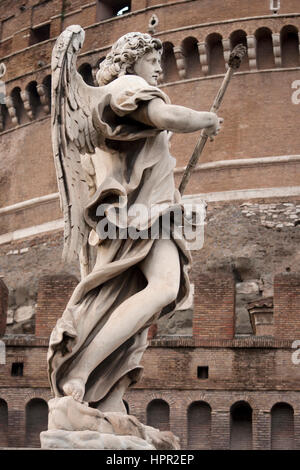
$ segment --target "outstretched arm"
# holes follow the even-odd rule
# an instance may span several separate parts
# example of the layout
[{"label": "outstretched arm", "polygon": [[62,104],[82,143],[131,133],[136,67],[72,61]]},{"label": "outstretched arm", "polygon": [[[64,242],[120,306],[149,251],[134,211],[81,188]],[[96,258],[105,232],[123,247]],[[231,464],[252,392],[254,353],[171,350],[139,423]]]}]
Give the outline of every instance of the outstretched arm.
[{"label": "outstretched arm", "polygon": [[[146,108],[142,112],[136,111],[131,114],[133,118],[139,121],[149,124],[149,120],[157,129],[168,130],[177,133],[187,133],[206,128],[209,136],[215,135],[219,132],[223,119],[219,118],[215,113],[209,112],[200,112],[182,106],[167,104],[160,98],[156,98],[147,103]],[[145,111],[147,114],[147,123],[145,120]]]}]

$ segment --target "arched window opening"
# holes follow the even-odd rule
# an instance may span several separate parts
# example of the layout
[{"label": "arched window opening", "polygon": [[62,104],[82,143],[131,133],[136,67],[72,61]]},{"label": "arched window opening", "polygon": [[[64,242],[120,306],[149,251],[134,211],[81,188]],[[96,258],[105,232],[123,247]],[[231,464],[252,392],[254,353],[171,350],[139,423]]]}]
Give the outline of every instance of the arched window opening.
[{"label": "arched window opening", "polygon": [[115,16],[120,16],[129,13],[131,10],[131,0],[98,0],[96,10],[96,18],[98,22],[108,19]]},{"label": "arched window opening", "polygon": [[[247,36],[244,30],[238,30],[233,32],[230,36],[230,46],[232,51],[238,44],[243,44],[247,49]],[[248,55],[247,52],[245,56],[243,59],[239,69],[241,71],[245,70],[249,70],[249,62]]]},{"label": "arched window opening", "polygon": [[186,67],[186,77],[189,78],[196,77],[201,75],[201,67],[198,48],[198,43],[197,39],[192,37],[188,37],[183,41],[182,46],[183,53],[185,57]]},{"label": "arched window opening", "polygon": [[8,447],[8,407],[6,401],[2,399],[0,399],[0,447]]},{"label": "arched window opening", "polygon": [[267,69],[275,67],[275,63],[273,47],[272,34],[271,30],[267,28],[261,28],[256,31],[255,35],[257,43],[257,65],[258,69]]},{"label": "arched window opening", "polygon": [[214,33],[209,35],[206,40],[208,52],[209,68],[209,73],[212,75],[225,73],[225,64],[223,48],[222,39],[221,35]]},{"label": "arched window opening", "polygon": [[11,125],[11,122],[9,122],[9,117],[7,107],[5,104],[0,104],[0,132],[2,132]]},{"label": "arched window opening", "polygon": [[26,406],[25,414],[26,416],[26,447],[40,447],[40,432],[47,430],[48,422],[48,405],[44,400],[37,398],[31,400]]},{"label": "arched window opening", "polygon": [[16,113],[16,117],[18,121],[18,124],[21,124],[27,121],[26,114],[23,101],[21,97],[21,90],[18,86],[12,90],[10,97],[11,95],[12,104],[15,109]]},{"label": "arched window opening", "polygon": [[45,88],[45,93],[46,99],[49,105],[49,109],[51,109],[51,75],[48,75],[44,78],[43,83],[43,84]]},{"label": "arched window opening", "polygon": [[281,41],[281,45],[282,67],[292,67],[300,65],[299,50],[299,37],[297,28],[293,26],[289,25],[282,28],[280,35]]},{"label": "arched window opening", "polygon": [[271,413],[271,449],[278,450],[290,450],[294,449],[294,410],[289,404],[285,403],[278,403],[273,406]]},{"label": "arched window opening", "polygon": [[189,406],[187,415],[188,421],[188,449],[195,449],[206,450],[211,449],[211,408],[208,404],[204,402],[199,401],[193,403]]},{"label": "arched window opening", "polygon": [[28,108],[27,112],[30,118],[33,119],[38,118],[41,114],[42,110],[42,106],[40,96],[37,90],[37,83],[38,82],[34,81],[28,84],[26,88],[27,95],[26,97],[29,103],[27,104]]},{"label": "arched window opening", "polygon": [[238,402],[231,407],[230,413],[231,417],[230,424],[230,449],[235,450],[252,450],[252,409],[248,403],[244,402]]},{"label": "arched window opening", "polygon": [[166,431],[170,429],[169,424],[169,416],[170,412],[169,410],[169,406],[164,400],[160,399],[154,399],[148,404],[147,409],[147,425],[157,428],[162,431]]},{"label": "arched window opening", "polygon": [[173,44],[169,42],[165,42],[164,44],[163,42],[163,51],[161,59],[162,68],[163,72],[163,81],[166,82],[170,82],[178,80],[178,74],[175,56],[174,53],[174,48]]},{"label": "arched window opening", "polygon": [[86,64],[82,64],[79,68],[78,71],[82,77],[86,84],[91,85],[89,86],[94,86],[93,74],[92,73],[92,68],[90,64],[84,63]]}]

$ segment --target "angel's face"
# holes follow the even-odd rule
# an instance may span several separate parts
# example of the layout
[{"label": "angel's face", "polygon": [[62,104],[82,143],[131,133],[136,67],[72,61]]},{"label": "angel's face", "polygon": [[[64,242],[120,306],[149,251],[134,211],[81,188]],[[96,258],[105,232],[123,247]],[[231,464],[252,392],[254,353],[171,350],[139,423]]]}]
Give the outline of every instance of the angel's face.
[{"label": "angel's face", "polygon": [[161,53],[157,50],[153,50],[153,51],[145,54],[134,63],[133,69],[134,73],[139,76],[143,78],[151,85],[156,86],[158,81],[159,76],[162,72],[161,63]]}]

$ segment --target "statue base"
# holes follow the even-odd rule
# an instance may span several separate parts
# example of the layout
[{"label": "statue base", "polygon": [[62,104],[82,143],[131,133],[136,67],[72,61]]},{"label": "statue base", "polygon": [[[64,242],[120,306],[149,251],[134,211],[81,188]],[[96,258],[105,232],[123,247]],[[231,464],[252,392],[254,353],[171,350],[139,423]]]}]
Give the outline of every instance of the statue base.
[{"label": "statue base", "polygon": [[169,431],[159,431],[158,429],[141,424],[138,419],[133,416],[118,412],[102,412],[96,409],[89,407],[87,403],[81,403],[68,396],[69,397],[55,398],[49,401],[49,417],[48,430],[40,433],[41,449],[91,449],[114,450],[180,450],[179,438]]}]

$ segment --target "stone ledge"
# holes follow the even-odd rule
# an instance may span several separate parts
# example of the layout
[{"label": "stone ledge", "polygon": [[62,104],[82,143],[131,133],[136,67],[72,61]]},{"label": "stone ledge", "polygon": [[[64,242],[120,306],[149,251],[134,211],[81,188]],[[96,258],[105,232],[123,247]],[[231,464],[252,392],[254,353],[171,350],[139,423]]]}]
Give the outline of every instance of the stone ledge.
[{"label": "stone ledge", "polygon": [[5,344],[7,346],[15,346],[36,347],[48,347],[49,342],[49,338],[47,337],[37,337],[33,335],[27,335],[23,334],[25,335],[4,335],[1,339]]},{"label": "stone ledge", "polygon": [[[204,339],[198,339],[191,336],[171,336],[152,339],[149,343],[149,347],[156,348],[208,348],[254,348],[291,349],[291,342],[288,340],[279,340],[266,336],[251,336],[243,338],[236,338],[232,340]],[[49,337],[36,337],[33,335],[6,335],[0,339],[8,346],[41,347],[48,347],[49,341]]]},{"label": "stone ledge", "polygon": [[202,348],[200,347],[223,348],[278,348],[291,349],[291,342],[287,340],[278,340],[271,337],[264,336],[258,337],[252,336],[248,336],[244,338],[235,338],[231,340],[205,339],[200,339],[191,336],[189,337],[164,337],[152,339],[149,346],[152,347],[170,347],[174,348],[178,347]]}]

